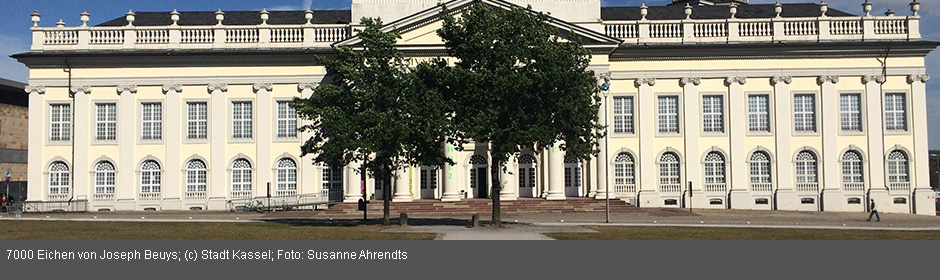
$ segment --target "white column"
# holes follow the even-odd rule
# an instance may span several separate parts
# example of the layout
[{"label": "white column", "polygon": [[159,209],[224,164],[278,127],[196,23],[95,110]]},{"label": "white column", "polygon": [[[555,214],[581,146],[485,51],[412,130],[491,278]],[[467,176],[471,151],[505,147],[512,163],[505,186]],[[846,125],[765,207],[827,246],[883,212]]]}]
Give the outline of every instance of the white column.
[{"label": "white column", "polygon": [[32,201],[38,201],[45,200],[45,195],[47,187],[46,180],[43,175],[46,167],[42,159],[43,157],[42,150],[45,145],[43,143],[46,136],[43,120],[50,120],[44,114],[47,105],[43,103],[46,90],[44,86],[26,86],[25,90],[29,95],[29,104],[28,117],[28,146],[33,148],[27,150],[28,161],[27,170],[28,170],[27,179],[31,186],[27,191],[27,197]]},{"label": "white column", "polygon": [[447,164],[444,168],[442,174],[443,178],[441,179],[442,187],[442,201],[458,201],[462,198],[459,195],[458,175],[456,166],[461,166],[456,164],[457,162],[457,152],[454,146],[450,144],[445,144],[445,155],[450,159],[456,163],[454,164]]},{"label": "white column", "polygon": [[257,83],[253,85],[253,89],[256,94],[257,119],[256,130],[257,133],[256,152],[257,157],[252,168],[255,174],[252,184],[252,197],[261,196],[266,196],[267,192],[267,183],[272,181],[272,171],[269,167],[273,165],[271,158],[271,146],[273,142],[272,137],[277,133],[274,127],[274,122],[273,117],[275,113],[274,110],[273,98],[271,94],[273,87],[272,83]]},{"label": "white column", "polygon": [[841,174],[840,157],[841,149],[837,142],[840,126],[840,99],[839,94],[836,89],[836,85],[839,81],[839,76],[833,76],[827,75],[818,77],[817,81],[821,88],[820,101],[820,106],[822,143],[821,170],[820,174],[823,185],[821,190],[819,203],[822,203],[820,210],[829,211],[839,211],[844,209],[847,204],[841,190]]},{"label": "white column", "polygon": [[[692,183],[692,192],[691,202],[693,208],[700,208],[709,205],[708,201],[703,192],[704,188],[701,173],[701,169],[699,145],[701,127],[700,113],[701,107],[700,98],[698,90],[701,80],[700,78],[681,78],[679,84],[683,89],[683,113],[685,121],[682,126],[684,130],[685,153],[687,158],[685,166],[686,181]],[[683,190],[688,189],[687,185],[683,185]]]},{"label": "white column", "polygon": [[352,162],[346,167],[345,182],[346,189],[343,202],[349,203],[353,203],[357,202],[362,198],[361,185],[361,178],[360,173],[361,163],[357,161]]},{"label": "white column", "polygon": [[791,102],[792,98],[789,89],[789,85],[792,81],[792,77],[788,76],[775,76],[771,78],[770,82],[774,89],[774,126],[773,130],[776,140],[776,150],[772,158],[776,166],[776,172],[772,178],[777,187],[774,193],[775,199],[770,203],[776,203],[776,209],[781,210],[795,210],[799,207],[799,202],[794,191],[793,178],[793,167],[791,159],[791,153],[792,115]]},{"label": "white column", "polygon": [[564,185],[564,152],[558,147],[561,146],[556,144],[550,148],[549,153],[548,168],[548,177],[549,181],[546,199],[551,200],[562,200],[566,199]]},{"label": "white column", "polygon": [[[867,116],[868,152],[867,154],[868,158],[867,162],[868,166],[867,178],[869,199],[874,199],[877,205],[890,205],[888,199],[886,187],[887,185],[885,174],[885,162],[884,155],[885,151],[883,138],[884,130],[883,118],[884,114],[883,107],[883,94],[880,86],[886,81],[884,75],[867,75],[862,77],[862,82],[865,86],[867,107],[865,111]],[[863,201],[867,211],[869,202]]]},{"label": "white column", "polygon": [[[316,156],[313,154],[308,154],[305,156],[300,158],[299,162],[297,163],[299,168],[298,189],[298,194],[309,193],[319,193],[321,187],[317,183],[322,176],[317,176],[317,170],[322,170],[316,166],[314,166],[312,160]],[[310,98],[313,93],[313,89],[317,87],[319,83],[298,83],[298,90],[301,94],[301,98]],[[298,144],[301,144],[312,136],[311,132],[305,131],[300,133],[300,138]],[[312,124],[311,120],[302,120],[299,125],[307,125]]]},{"label": "white column", "polygon": [[394,194],[392,198],[393,202],[408,202],[412,201],[410,186],[411,180],[411,175],[409,172],[409,167],[405,167],[399,169],[395,171],[396,173]]},{"label": "white column", "polygon": [[639,140],[639,157],[637,166],[639,169],[639,191],[637,201],[638,206],[658,207],[664,205],[657,190],[657,169],[656,160],[657,152],[654,148],[654,144],[656,132],[656,104],[652,89],[655,84],[655,79],[651,78],[636,78],[634,85],[638,88],[637,103],[638,113],[636,117]]},{"label": "white column", "polygon": [[914,148],[913,152],[914,162],[914,172],[913,176],[914,190],[912,197],[913,209],[915,214],[928,215],[935,215],[935,203],[934,194],[930,187],[928,142],[927,107],[925,83],[930,79],[929,75],[925,74],[919,75],[910,75],[907,80],[911,85],[911,115],[914,138]]},{"label": "white column", "polygon": [[728,77],[725,81],[729,91],[728,100],[728,105],[729,123],[728,127],[730,138],[730,150],[726,160],[727,168],[729,174],[726,174],[727,179],[727,185],[730,189],[730,207],[738,209],[748,209],[753,208],[754,203],[748,191],[748,176],[747,155],[749,150],[745,142],[748,127],[747,122],[747,99],[743,87],[746,82],[746,77]]},{"label": "white column", "polygon": [[117,164],[118,171],[115,192],[119,201],[133,202],[136,193],[135,186],[139,185],[135,179],[136,172],[135,148],[138,137],[136,129],[136,113],[135,95],[137,91],[137,85],[118,85],[116,90],[119,97],[118,111],[119,115],[118,122],[117,134],[119,149],[119,156]]},{"label": "white column", "polygon": [[[182,130],[185,124],[182,118],[182,106],[181,102],[182,84],[167,84],[162,87],[166,100],[165,106],[166,108],[163,125],[163,135],[166,147],[166,156],[161,167],[163,170],[163,185],[162,190],[164,199],[164,203],[167,208],[181,209],[181,195],[179,187],[181,183],[181,175],[179,171],[182,170],[181,161],[181,142],[183,137]],[[139,181],[136,185],[135,194],[139,189]],[[140,166],[135,166],[135,170],[140,168]]]},{"label": "white column", "polygon": [[86,184],[91,181],[89,181],[90,162],[88,157],[88,150],[94,128],[92,125],[94,121],[92,112],[96,110],[90,103],[88,95],[92,92],[90,86],[76,86],[71,89],[74,99],[75,108],[71,108],[75,114],[72,120],[74,137],[73,141],[74,155],[74,161],[70,164],[73,171],[72,185],[73,199],[78,200],[87,200],[90,186]]},{"label": "white column", "polygon": [[210,156],[208,166],[210,169],[209,174],[210,178],[207,187],[207,194],[210,204],[218,204],[211,202],[216,201],[222,202],[220,207],[207,206],[207,209],[218,210],[225,208],[224,202],[225,198],[227,166],[228,160],[225,156],[225,150],[226,144],[229,134],[228,123],[229,119],[227,99],[224,97],[227,90],[227,84],[223,83],[217,84],[209,84],[208,89],[210,96],[209,122]]},{"label": "white column", "polygon": [[512,158],[502,163],[507,169],[503,171],[501,166],[500,168],[501,176],[500,180],[502,185],[502,189],[500,192],[500,200],[504,200],[509,201],[518,199],[518,163],[514,162]]}]

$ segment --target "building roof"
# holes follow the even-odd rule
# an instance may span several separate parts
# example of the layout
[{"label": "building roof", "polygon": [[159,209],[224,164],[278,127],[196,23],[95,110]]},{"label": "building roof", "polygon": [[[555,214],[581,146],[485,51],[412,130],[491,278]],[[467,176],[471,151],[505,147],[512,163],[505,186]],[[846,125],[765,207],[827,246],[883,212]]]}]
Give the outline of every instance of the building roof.
[{"label": "building roof", "polygon": [[[776,16],[774,4],[750,4],[748,5],[739,5],[737,8],[736,18],[773,18]],[[685,7],[680,5],[671,5],[669,6],[652,6],[648,7],[648,12],[647,19],[652,20],[686,19]],[[604,20],[641,20],[640,7],[601,7],[601,18]],[[798,4],[782,4],[782,10],[781,17],[817,17],[821,15],[819,4],[807,3],[800,3]],[[730,18],[729,6],[693,6],[691,19],[725,19]],[[828,7],[827,16],[856,16],[854,15]]]},{"label": "building roof", "polygon": [[[203,26],[216,24],[215,11],[185,11],[180,13],[179,26]],[[346,24],[351,23],[351,10],[315,10],[312,23],[317,24]],[[625,7],[601,7],[601,16],[602,20],[637,20],[641,18],[640,7],[635,6]],[[685,19],[685,10],[683,5],[669,5],[665,6],[649,6],[647,20]],[[738,6],[737,18],[772,18],[776,16],[774,4],[750,4]],[[820,17],[820,9],[819,4],[811,3],[799,3],[795,4],[783,4],[781,17]],[[225,11],[223,25],[256,25],[261,24],[259,11]],[[172,24],[169,12],[135,12],[134,26],[167,26]],[[693,6],[692,19],[725,19],[730,18],[729,6]],[[270,11],[268,24],[302,24],[306,23],[304,11]],[[96,26],[127,26],[126,16],[122,16]],[[856,16],[830,7],[827,12],[827,16]]]},{"label": "building roof", "polygon": [[[183,26],[213,25],[217,24],[215,11],[185,11],[180,13],[180,17],[177,24]],[[312,24],[350,24],[351,10],[314,10]],[[223,25],[258,25],[262,22],[259,11],[224,11]],[[169,12],[135,12],[134,26],[167,26],[172,24]],[[306,24],[305,11],[269,11],[269,18],[267,23],[273,25]],[[122,16],[96,26],[127,26],[126,16]]]},{"label": "building roof", "polygon": [[24,91],[26,84],[1,78],[0,79],[0,104],[6,104],[23,107],[28,107],[28,94]]}]

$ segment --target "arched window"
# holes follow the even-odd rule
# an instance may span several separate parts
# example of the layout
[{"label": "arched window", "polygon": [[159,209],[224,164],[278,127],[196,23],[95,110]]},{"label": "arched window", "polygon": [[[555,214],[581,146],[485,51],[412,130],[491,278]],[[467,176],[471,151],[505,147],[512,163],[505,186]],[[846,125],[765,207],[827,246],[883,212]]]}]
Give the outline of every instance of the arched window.
[{"label": "arched window", "polygon": [[909,172],[908,159],[906,154],[902,151],[898,150],[895,150],[888,154],[887,165],[888,169],[889,181],[891,183],[905,183],[909,182]]},{"label": "arched window", "polygon": [[237,196],[240,198],[250,197],[252,188],[252,171],[250,162],[245,159],[238,159],[233,162],[231,178],[232,185],[233,199]]},{"label": "arched window", "polygon": [[681,181],[680,164],[678,155],[672,152],[667,152],[661,155],[659,163],[660,187],[660,191],[666,193],[676,193],[681,191]]},{"label": "arched window", "polygon": [[51,164],[49,168],[49,190],[50,200],[56,200],[66,198],[68,198],[70,183],[70,174],[68,165],[61,161],[56,161]]},{"label": "arched window", "polygon": [[113,194],[115,190],[115,169],[113,164],[107,161],[102,161],[96,164],[95,171],[95,194]]},{"label": "arched window", "polygon": [[797,154],[795,169],[796,175],[797,191],[812,192],[818,191],[818,182],[817,159],[814,153],[810,151],[802,151]]},{"label": "arched window", "polygon": [[725,162],[724,158],[720,153],[716,152],[711,152],[706,155],[705,162],[705,184],[723,184],[726,182],[725,173]]},{"label": "arched window", "polygon": [[623,152],[617,155],[614,160],[614,187],[616,193],[631,194],[636,193],[635,182],[635,162],[633,157],[629,153]]},{"label": "arched window", "polygon": [[297,183],[297,169],[296,164],[291,158],[281,158],[277,164],[277,191],[278,195],[291,195],[296,194]]},{"label": "arched window", "polygon": [[859,153],[855,151],[848,151],[843,155],[842,162],[842,178],[844,183],[862,183],[864,179],[863,180],[862,162],[861,157]]},{"label": "arched window", "polygon": [[535,190],[536,182],[536,160],[534,156],[530,154],[523,154],[518,158],[519,164],[518,170],[519,174],[519,188],[521,197],[534,197],[536,194]]},{"label": "arched window", "polygon": [[770,160],[770,156],[765,152],[761,151],[757,151],[751,155],[749,163],[750,184],[753,191],[771,191],[772,187]]},{"label": "arched window", "polygon": [[206,192],[206,186],[207,178],[206,166],[204,162],[195,158],[194,160],[190,160],[187,164],[187,177],[186,192]]},{"label": "arched window", "polygon": [[141,196],[142,199],[151,198],[157,198],[161,191],[161,181],[162,173],[160,169],[160,165],[154,160],[146,160],[141,166],[140,178]]}]

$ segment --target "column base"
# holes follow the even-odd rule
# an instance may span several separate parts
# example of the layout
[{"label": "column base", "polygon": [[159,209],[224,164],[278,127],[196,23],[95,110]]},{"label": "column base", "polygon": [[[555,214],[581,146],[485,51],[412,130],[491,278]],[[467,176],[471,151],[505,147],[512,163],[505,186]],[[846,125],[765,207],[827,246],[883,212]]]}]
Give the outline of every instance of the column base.
[{"label": "column base", "polygon": [[503,201],[513,201],[518,199],[518,195],[517,195],[514,193],[500,193],[500,200]]},{"label": "column base", "polygon": [[799,208],[800,202],[797,198],[795,191],[791,189],[782,189],[777,191],[773,200],[769,203],[775,203],[777,210],[782,210],[795,211]]},{"label": "column base", "polygon": [[392,197],[392,202],[409,202],[413,201],[413,198],[409,195],[396,195]]},{"label": "column base", "polygon": [[444,193],[441,198],[441,201],[459,201],[463,198],[457,193]]},{"label": "column base", "polygon": [[616,199],[617,197],[615,193],[613,192],[607,192],[599,191],[599,192],[592,196],[596,199],[600,200],[607,199],[609,194],[609,199]]},{"label": "column base", "polygon": [[562,190],[562,192],[552,192],[550,190],[545,198],[547,200],[565,200],[566,198],[565,194]]},{"label": "column base", "polygon": [[346,195],[344,198],[343,203],[358,203],[359,200],[363,198],[362,196],[357,194],[358,195]]},{"label": "column base", "polygon": [[919,187],[914,190],[913,198],[912,198],[914,205],[914,213],[920,215],[928,215],[932,216],[936,215],[936,198],[934,192],[930,188],[924,187]]}]

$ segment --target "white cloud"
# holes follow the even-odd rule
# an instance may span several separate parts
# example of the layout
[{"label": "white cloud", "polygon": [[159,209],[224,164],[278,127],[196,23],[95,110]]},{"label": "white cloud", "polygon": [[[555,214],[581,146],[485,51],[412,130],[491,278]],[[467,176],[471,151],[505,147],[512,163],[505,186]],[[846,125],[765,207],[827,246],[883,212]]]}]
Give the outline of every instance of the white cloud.
[{"label": "white cloud", "polygon": [[267,8],[267,10],[274,11],[282,11],[297,10],[301,10],[301,8],[297,6],[285,5],[279,5],[281,6],[270,7],[272,8]]}]

